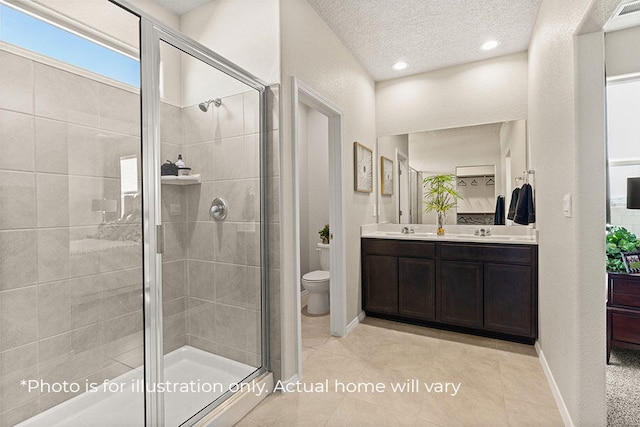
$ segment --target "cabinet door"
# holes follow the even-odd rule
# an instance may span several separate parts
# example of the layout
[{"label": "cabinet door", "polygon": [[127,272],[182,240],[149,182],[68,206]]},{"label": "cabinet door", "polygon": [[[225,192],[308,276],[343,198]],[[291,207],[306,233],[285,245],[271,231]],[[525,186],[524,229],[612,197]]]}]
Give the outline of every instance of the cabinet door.
[{"label": "cabinet door", "polygon": [[474,327],[482,327],[482,314],[483,298],[482,291],[483,263],[451,261],[441,261],[440,267],[441,289],[441,321],[452,324]]},{"label": "cabinet door", "polygon": [[399,314],[405,316],[428,320],[435,320],[435,260],[431,259],[407,258],[398,258],[399,306]]},{"label": "cabinet door", "polygon": [[484,268],[484,327],[494,331],[527,336],[532,336],[532,315],[531,311],[532,291],[531,266],[500,264],[488,264]]},{"label": "cabinet door", "polygon": [[365,269],[364,298],[364,311],[368,310],[381,313],[397,314],[398,310],[398,268],[397,257],[390,256],[370,255],[364,256]]}]

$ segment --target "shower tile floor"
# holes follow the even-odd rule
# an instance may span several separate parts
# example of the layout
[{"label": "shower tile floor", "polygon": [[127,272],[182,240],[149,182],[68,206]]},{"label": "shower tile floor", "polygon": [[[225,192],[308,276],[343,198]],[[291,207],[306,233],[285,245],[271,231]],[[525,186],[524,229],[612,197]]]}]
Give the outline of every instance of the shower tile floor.
[{"label": "shower tile floor", "polygon": [[[529,426],[542,427],[565,426],[535,351],[532,346],[387,321],[368,317],[346,337],[338,338],[329,336],[329,316],[309,317],[302,314],[302,335],[303,383],[312,384],[329,380],[329,391],[273,393],[236,425],[240,427],[275,426],[414,426],[437,427],[453,426],[496,427],[514,427]],[[332,386],[336,380],[345,383],[405,383],[410,379],[417,379],[420,383],[443,382],[461,383],[458,395],[417,392],[393,392],[388,385],[384,392],[353,392],[337,390]]]},{"label": "shower tile floor", "polygon": [[[119,426],[144,426],[143,377],[142,366],[110,381],[114,384],[125,384],[124,391],[112,392],[103,387],[94,392],[83,393],[40,414],[19,424],[20,427]],[[188,346],[185,346],[165,355],[165,382],[172,384],[197,384],[212,383],[229,385],[237,383],[252,373],[256,368]],[[220,390],[209,392],[185,392],[165,393],[166,426],[177,426],[223,394]]]}]

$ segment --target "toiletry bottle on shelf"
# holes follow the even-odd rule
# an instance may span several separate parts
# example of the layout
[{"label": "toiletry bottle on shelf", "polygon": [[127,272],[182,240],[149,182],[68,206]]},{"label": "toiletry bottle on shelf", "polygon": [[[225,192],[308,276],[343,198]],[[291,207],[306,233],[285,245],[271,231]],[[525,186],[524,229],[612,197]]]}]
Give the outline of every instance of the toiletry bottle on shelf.
[{"label": "toiletry bottle on shelf", "polygon": [[175,163],[176,166],[178,166],[178,168],[184,168],[186,166],[185,163],[182,158],[181,154],[178,154],[178,158],[176,162]]}]

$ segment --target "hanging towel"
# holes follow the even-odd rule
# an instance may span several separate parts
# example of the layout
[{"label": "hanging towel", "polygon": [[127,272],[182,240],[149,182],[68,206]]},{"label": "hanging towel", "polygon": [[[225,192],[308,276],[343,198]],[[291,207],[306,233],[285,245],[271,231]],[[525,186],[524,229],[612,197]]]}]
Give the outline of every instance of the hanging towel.
[{"label": "hanging towel", "polygon": [[515,188],[512,193],[510,204],[508,212],[507,219],[512,220],[513,220],[516,212],[516,208],[520,191],[520,188]]},{"label": "hanging towel", "polygon": [[504,196],[499,196],[497,197],[495,213],[494,220],[494,225],[505,225],[505,200]]},{"label": "hanging towel", "polygon": [[533,194],[532,188],[530,184],[524,184],[521,189],[518,199],[514,221],[515,223],[523,225],[527,225],[535,222],[535,212]]}]

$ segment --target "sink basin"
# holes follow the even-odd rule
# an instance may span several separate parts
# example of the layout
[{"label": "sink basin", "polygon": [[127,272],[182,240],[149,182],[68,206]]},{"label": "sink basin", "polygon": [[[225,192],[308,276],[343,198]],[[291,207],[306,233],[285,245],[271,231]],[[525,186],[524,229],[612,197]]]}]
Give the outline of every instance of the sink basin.
[{"label": "sink basin", "polygon": [[422,236],[427,236],[431,235],[435,236],[437,234],[435,233],[421,232],[417,232],[406,234],[407,233],[397,232],[386,232],[383,234],[387,235],[406,236],[415,236],[413,235]]}]

